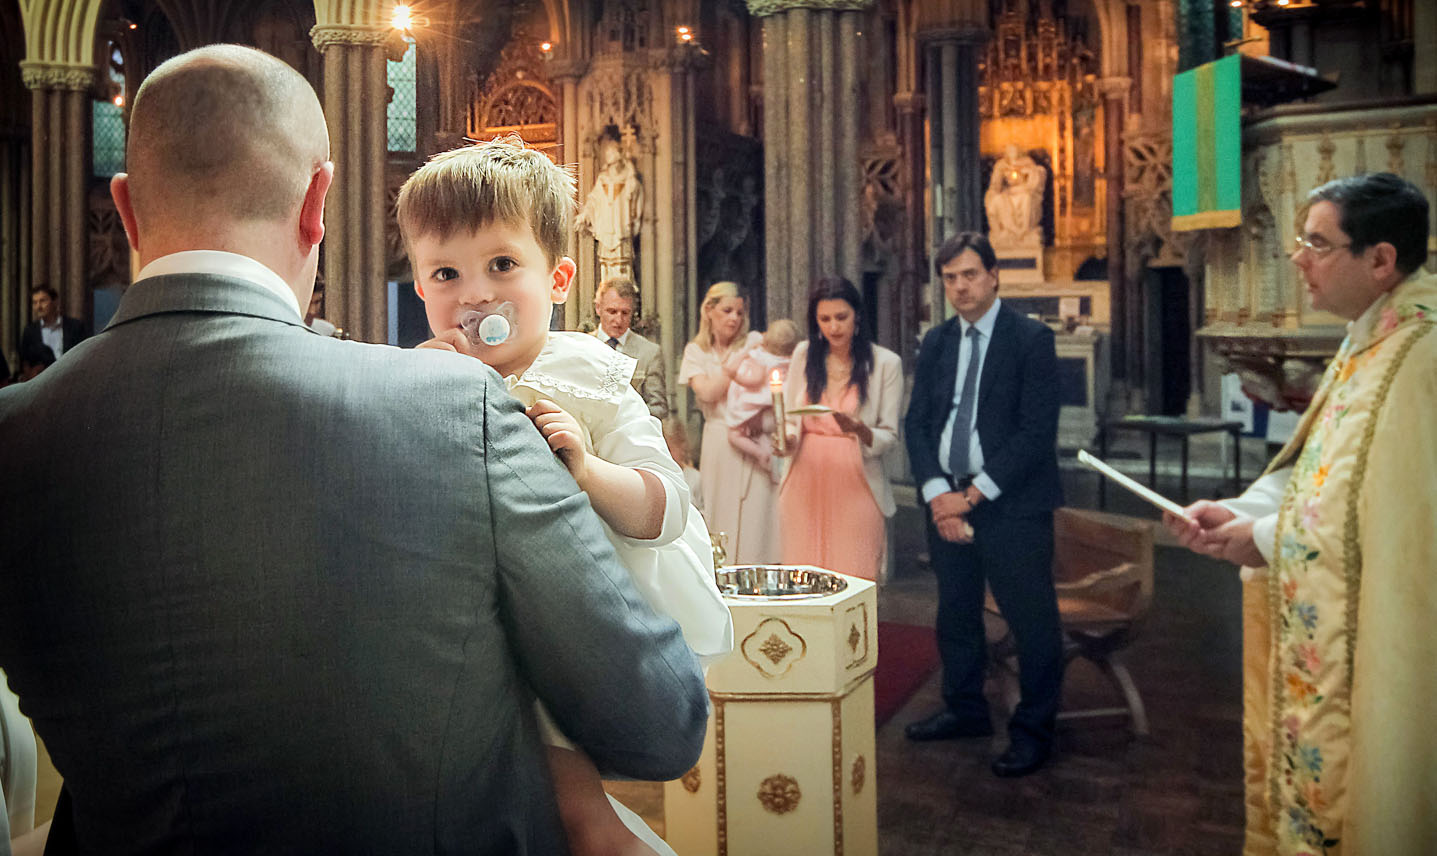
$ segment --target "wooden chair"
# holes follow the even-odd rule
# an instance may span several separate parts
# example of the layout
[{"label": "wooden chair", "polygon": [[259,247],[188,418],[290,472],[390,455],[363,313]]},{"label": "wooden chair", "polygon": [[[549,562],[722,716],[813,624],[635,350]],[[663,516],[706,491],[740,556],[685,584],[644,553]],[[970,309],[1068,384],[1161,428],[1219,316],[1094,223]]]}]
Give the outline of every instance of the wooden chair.
[{"label": "wooden chair", "polygon": [[[1131,717],[1134,733],[1143,737],[1150,731],[1142,699],[1121,655],[1140,630],[1151,603],[1153,592],[1153,536],[1151,524],[1100,512],[1061,508],[1055,514],[1055,543],[1054,576],[1062,627],[1065,637],[1065,665],[1080,657],[1093,663],[1111,682],[1123,698],[1126,706],[1062,711],[1060,721],[1124,715]],[[1011,709],[1018,701],[1016,644],[989,592],[986,617],[990,663],[1003,681],[1003,693]]]}]

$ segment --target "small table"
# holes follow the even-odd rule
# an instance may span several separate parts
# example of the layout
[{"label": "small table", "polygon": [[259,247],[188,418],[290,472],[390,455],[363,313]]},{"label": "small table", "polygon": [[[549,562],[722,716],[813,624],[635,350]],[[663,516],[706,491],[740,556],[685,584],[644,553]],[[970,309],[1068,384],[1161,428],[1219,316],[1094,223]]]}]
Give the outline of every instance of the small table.
[{"label": "small table", "polygon": [[[1106,460],[1110,433],[1118,431],[1134,431],[1148,434],[1150,443],[1149,468],[1149,487],[1155,488],[1157,440],[1158,435],[1175,436],[1181,438],[1181,486],[1182,500],[1185,505],[1188,498],[1188,463],[1189,439],[1192,435],[1216,432],[1228,432],[1233,439],[1233,492],[1235,496],[1241,489],[1240,460],[1240,440],[1244,423],[1214,418],[1188,418],[1169,416],[1129,415],[1118,419],[1108,420],[1102,424],[1099,440],[1100,456]],[[1106,491],[1106,479],[1099,479],[1099,508],[1105,507]]]}]

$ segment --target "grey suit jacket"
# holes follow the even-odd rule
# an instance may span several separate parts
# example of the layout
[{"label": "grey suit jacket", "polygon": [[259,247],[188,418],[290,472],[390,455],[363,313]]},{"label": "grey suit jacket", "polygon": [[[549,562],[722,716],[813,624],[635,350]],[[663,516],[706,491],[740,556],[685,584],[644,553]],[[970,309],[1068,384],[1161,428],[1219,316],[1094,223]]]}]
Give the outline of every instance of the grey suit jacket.
[{"label": "grey suit jacket", "polygon": [[669,410],[668,395],[661,346],[631,330],[619,349],[623,353],[637,360],[638,364],[631,382],[632,386],[640,393],[652,415],[661,420],[667,417]]},{"label": "grey suit jacket", "polygon": [[639,778],[674,778],[694,764],[702,744],[708,704],[702,677],[674,622],[651,612],[619,565],[588,503],[492,371],[468,357],[342,341],[314,334],[273,294],[250,282],[220,277],[170,276],[145,279],[128,289],[114,322],[34,381],[0,390],[0,662],[63,776],[74,807],[68,818],[82,853],[376,853],[556,854],[565,850],[533,714],[534,694],[602,770]]}]

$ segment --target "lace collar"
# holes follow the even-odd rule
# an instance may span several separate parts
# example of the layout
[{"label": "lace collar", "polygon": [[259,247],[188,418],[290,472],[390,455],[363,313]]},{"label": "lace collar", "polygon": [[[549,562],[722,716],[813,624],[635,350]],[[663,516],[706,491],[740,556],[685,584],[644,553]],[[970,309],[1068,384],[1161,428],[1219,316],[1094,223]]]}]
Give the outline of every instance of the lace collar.
[{"label": "lace collar", "polygon": [[587,412],[616,410],[629,385],[637,364],[636,360],[615,350],[589,334],[574,332],[551,332],[544,348],[521,377],[507,376],[505,381],[512,394],[522,399],[542,397],[548,398],[568,410],[576,407]]}]

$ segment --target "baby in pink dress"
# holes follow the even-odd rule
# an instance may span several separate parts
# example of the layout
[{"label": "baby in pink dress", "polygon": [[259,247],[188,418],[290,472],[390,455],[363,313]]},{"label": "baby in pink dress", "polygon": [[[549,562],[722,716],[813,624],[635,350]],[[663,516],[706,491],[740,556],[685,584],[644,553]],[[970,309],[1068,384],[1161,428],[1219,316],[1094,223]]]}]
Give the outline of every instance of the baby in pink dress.
[{"label": "baby in pink dress", "polygon": [[780,384],[786,376],[791,356],[801,337],[798,326],[790,320],[782,319],[772,323],[765,333],[751,332],[744,348],[730,357],[725,366],[733,378],[727,394],[728,434],[730,444],[741,453],[767,468],[774,483],[779,482],[778,471],[772,464],[772,450],[768,437],[775,427],[770,380],[777,371]]}]

